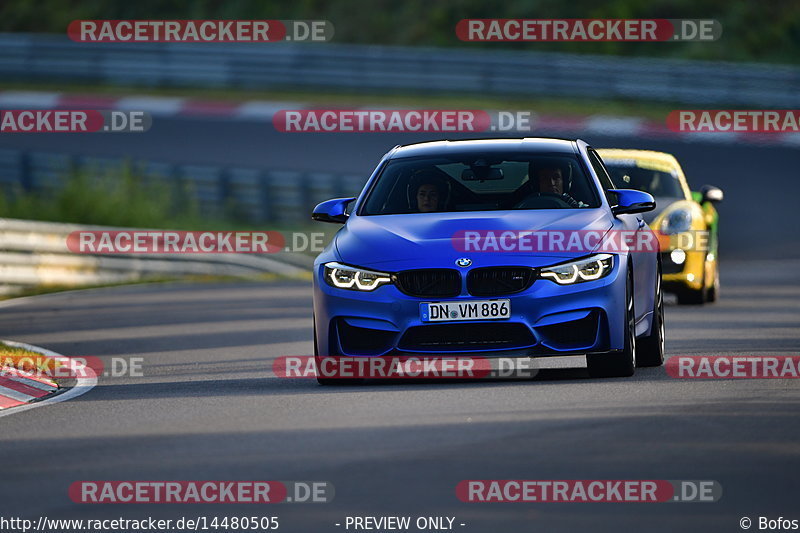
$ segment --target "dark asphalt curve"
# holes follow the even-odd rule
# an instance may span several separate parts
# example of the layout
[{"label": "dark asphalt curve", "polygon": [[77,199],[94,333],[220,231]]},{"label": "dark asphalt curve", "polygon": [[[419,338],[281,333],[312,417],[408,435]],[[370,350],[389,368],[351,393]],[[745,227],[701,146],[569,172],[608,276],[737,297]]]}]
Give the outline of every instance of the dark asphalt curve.
[{"label": "dark asphalt curve", "polygon": [[[392,383],[372,383],[357,387],[323,388],[312,381],[281,379],[271,373],[271,361],[278,356],[311,352],[310,285],[300,282],[255,283],[143,285],[55,294],[31,298],[0,308],[0,337],[17,339],[73,356],[143,358],[143,377],[101,378],[97,387],[78,399],[0,418],[0,453],[3,459],[0,499],[3,516],[82,518],[278,515],[282,531],[342,532],[347,515],[454,516],[457,530],[468,532],[569,531],[738,531],[740,517],[797,517],[800,462],[800,380],[680,380],[668,377],[663,368],[639,369],[633,378],[592,380],[574,359],[527,381]],[[667,307],[667,354],[797,355],[800,347],[800,261],[723,261],[723,299],[712,307]],[[68,486],[78,480],[214,480],[326,480],[336,485],[336,498],[331,504],[227,505],[78,505],[68,499]],[[716,503],[601,504],[553,503],[469,504],[456,500],[455,485],[464,479],[702,479],[719,481],[724,496]]]},{"label": "dark asphalt curve", "polygon": [[[396,145],[443,138],[465,138],[469,135],[366,133],[283,133],[276,131],[268,120],[261,121],[224,118],[160,117],[156,116],[151,130],[141,134],[94,134],[90,136],[73,134],[3,134],[0,138],[0,147],[45,152],[121,157],[183,164],[233,166],[247,168],[343,173],[364,176],[365,181],[383,154]],[[650,139],[627,135],[599,135],[592,132],[576,131],[569,134],[583,139],[596,148],[635,148],[666,151],[674,154],[682,164],[692,187],[696,190],[703,184],[713,184],[725,189],[725,200],[719,207],[721,222],[720,236],[722,257],[783,257],[800,258],[797,234],[797,206],[800,201],[800,181],[797,177],[800,166],[800,151],[797,146],[722,142],[726,137],[713,136],[676,139]],[[553,132],[537,131],[534,135],[547,135]],[[558,131],[559,136],[569,135]]]}]

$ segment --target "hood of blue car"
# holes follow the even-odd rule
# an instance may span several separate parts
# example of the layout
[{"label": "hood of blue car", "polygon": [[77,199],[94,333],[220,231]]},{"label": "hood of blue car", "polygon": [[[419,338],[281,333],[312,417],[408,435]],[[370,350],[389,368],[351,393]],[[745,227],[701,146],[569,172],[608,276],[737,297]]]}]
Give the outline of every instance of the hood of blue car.
[{"label": "hood of blue car", "polygon": [[600,209],[576,209],[572,210],[527,210],[482,212],[424,213],[352,217],[336,237],[335,244],[339,260],[350,265],[389,270],[438,267],[452,268],[456,259],[468,256],[474,267],[508,264],[544,265],[586,254],[553,253],[540,254],[501,251],[464,252],[453,239],[463,231],[495,232],[510,231],[565,231],[590,230],[604,233],[612,227],[610,215]]}]

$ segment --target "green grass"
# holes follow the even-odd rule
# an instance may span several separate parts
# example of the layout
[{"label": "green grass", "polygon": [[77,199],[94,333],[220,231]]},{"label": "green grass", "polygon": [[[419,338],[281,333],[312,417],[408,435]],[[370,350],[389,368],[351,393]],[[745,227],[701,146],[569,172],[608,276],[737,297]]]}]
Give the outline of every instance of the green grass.
[{"label": "green grass", "polygon": [[187,228],[199,224],[203,221],[198,208],[188,192],[170,187],[164,184],[145,180],[133,173],[129,166],[125,165],[115,171],[99,175],[82,172],[74,172],[66,176],[63,187],[52,191],[25,192],[19,189],[10,195],[0,195],[0,210],[6,217],[85,224],[139,227],[174,227]]},{"label": "green grass", "polygon": [[224,208],[217,216],[210,216],[202,211],[194,197],[190,182],[184,185],[172,181],[148,179],[136,174],[129,165],[124,164],[118,168],[99,174],[84,172],[66,173],[62,187],[56,190],[24,192],[19,186],[11,195],[0,190],[0,215],[5,218],[91,225],[153,229],[229,231],[325,232],[328,239],[338,229],[338,225],[314,223],[310,220],[294,224],[260,223],[247,220],[233,207]]},{"label": "green grass", "polygon": [[60,380],[52,378],[56,368],[62,364],[40,353],[22,348],[8,345],[4,343],[0,343],[0,372],[7,367],[28,372],[37,373],[41,373],[47,378],[57,383]]},{"label": "green grass", "polygon": [[[231,231],[240,230],[264,230],[263,224],[257,224],[244,219],[233,207],[224,209],[216,216],[210,216],[200,208],[191,188],[191,183],[181,184],[177,181],[148,179],[136,174],[126,163],[116,169],[105,170],[100,175],[93,172],[74,172],[65,174],[63,186],[55,190],[41,190],[26,192],[19,187],[10,194],[0,193],[0,213],[7,218],[106,226],[162,229]],[[310,226],[292,227],[273,225],[270,230],[307,230]]]}]

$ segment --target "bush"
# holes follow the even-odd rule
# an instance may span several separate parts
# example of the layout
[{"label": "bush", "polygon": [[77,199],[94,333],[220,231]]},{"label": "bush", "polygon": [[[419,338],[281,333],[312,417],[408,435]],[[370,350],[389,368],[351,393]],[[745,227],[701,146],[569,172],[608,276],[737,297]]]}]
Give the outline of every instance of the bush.
[{"label": "bush", "polygon": [[196,228],[209,224],[208,218],[201,218],[199,208],[190,191],[184,187],[145,179],[134,174],[128,165],[115,172],[109,172],[97,175],[87,172],[72,172],[67,178],[62,187],[54,190],[27,192],[17,191],[13,194],[0,195],[0,214],[5,217],[86,224],[116,226],[188,229]]}]

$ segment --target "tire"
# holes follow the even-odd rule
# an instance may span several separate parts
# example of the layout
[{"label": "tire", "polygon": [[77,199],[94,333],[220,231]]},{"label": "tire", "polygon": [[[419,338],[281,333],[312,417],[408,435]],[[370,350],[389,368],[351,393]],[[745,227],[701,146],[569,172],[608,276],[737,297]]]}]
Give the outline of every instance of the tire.
[{"label": "tire", "polygon": [[714,280],[710,288],[708,289],[706,297],[707,302],[716,302],[719,297],[720,286],[719,275],[719,269],[718,260],[715,260]]},{"label": "tire", "polygon": [[632,274],[629,267],[626,289],[625,330],[624,348],[620,351],[615,351],[598,354],[587,354],[587,366],[590,377],[596,378],[617,377],[629,377],[635,373],[636,357],[635,314],[634,310]]},{"label": "tire", "polygon": [[665,339],[663,294],[661,278],[661,265],[659,260],[653,314],[653,321],[650,334],[637,340],[636,365],[639,367],[655,367],[662,366],[664,362],[664,347]]},{"label": "tire", "polygon": [[313,319],[313,343],[314,349],[315,367],[317,376],[316,379],[319,385],[324,386],[342,386],[361,384],[365,380],[358,378],[332,378],[320,377],[320,356],[319,354],[316,333],[315,316]]},{"label": "tire", "polygon": [[706,293],[705,289],[693,290],[695,289],[682,289],[676,293],[679,305],[703,305],[706,301]]},{"label": "tire", "polygon": [[707,300],[707,290],[705,287],[705,273],[699,289],[693,289],[686,287],[684,287],[676,291],[677,300],[679,305],[703,305]]}]

